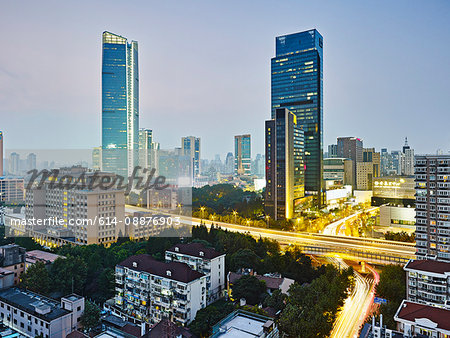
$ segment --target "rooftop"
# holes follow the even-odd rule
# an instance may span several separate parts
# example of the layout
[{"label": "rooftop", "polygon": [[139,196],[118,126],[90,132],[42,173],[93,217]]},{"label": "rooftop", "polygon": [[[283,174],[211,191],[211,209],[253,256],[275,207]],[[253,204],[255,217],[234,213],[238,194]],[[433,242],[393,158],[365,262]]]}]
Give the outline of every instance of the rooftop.
[{"label": "rooftop", "polygon": [[151,255],[146,254],[142,254],[129,257],[117,265],[126,267],[132,270],[147,272],[154,275],[174,280],[185,283],[189,283],[205,275],[201,273],[193,270],[186,264],[177,262],[172,262],[166,263],[155,260]]},{"label": "rooftop", "polygon": [[450,332],[450,310],[445,309],[412,302],[404,300],[397,311],[397,313],[394,318],[404,320],[415,323],[418,325],[432,328],[438,330],[444,330]]},{"label": "rooftop", "polygon": [[270,329],[274,324],[270,318],[264,316],[246,312],[245,311],[237,310],[232,313],[213,327],[213,333],[211,337],[218,338],[247,338],[262,337],[265,329]]},{"label": "rooftop", "polygon": [[47,321],[50,321],[71,313],[67,310],[63,309],[58,301],[45,297],[30,291],[26,291],[18,288],[10,288],[8,289],[0,290],[0,300],[29,314]]},{"label": "rooftop", "polygon": [[48,252],[43,251],[39,250],[34,250],[26,252],[26,261],[28,262],[35,263],[38,261],[43,261],[47,263],[52,263],[58,258],[64,256],[62,256]]},{"label": "rooftop", "polygon": [[415,270],[428,272],[442,274],[449,273],[450,275],[450,263],[432,260],[410,260],[403,269],[408,270]]},{"label": "rooftop", "polygon": [[[226,254],[221,253],[212,248],[209,248],[204,245],[200,243],[189,243],[187,244],[178,244],[174,246],[167,250],[167,252],[184,254],[200,258],[212,259]],[[200,253],[203,252],[203,254]]]}]

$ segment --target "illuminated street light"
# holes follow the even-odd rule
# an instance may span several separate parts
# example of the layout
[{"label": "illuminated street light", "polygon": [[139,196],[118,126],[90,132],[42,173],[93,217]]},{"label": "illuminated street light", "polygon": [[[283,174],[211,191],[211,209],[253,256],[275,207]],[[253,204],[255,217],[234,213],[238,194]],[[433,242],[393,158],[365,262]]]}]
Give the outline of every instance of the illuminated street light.
[{"label": "illuminated street light", "polygon": [[236,218],[237,216],[237,211],[233,210],[234,219],[234,223],[237,224]]}]

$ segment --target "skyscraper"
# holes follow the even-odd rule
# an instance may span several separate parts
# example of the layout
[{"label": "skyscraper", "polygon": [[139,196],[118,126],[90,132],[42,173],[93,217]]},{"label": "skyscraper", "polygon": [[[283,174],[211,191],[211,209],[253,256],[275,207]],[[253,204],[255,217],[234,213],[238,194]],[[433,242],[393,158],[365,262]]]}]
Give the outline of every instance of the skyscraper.
[{"label": "skyscraper", "polygon": [[235,135],[235,175],[243,175],[247,176],[251,175],[251,137],[248,133],[244,135]]},{"label": "skyscraper", "polygon": [[352,186],[356,189],[357,184],[356,179],[357,181],[357,163],[362,162],[363,160],[363,142],[361,139],[354,137],[337,137],[337,157],[351,159],[353,168],[353,181]]},{"label": "skyscraper", "polygon": [[200,161],[200,138],[192,136],[182,137],[181,144],[182,142],[182,154],[190,158],[191,173],[191,177],[194,178],[200,175],[201,168]]},{"label": "skyscraper", "polygon": [[111,172],[124,176],[129,176],[138,162],[139,124],[139,87],[138,64],[138,44],[135,40],[128,44],[127,38],[108,32],[103,32],[102,61],[102,171]]},{"label": "skyscraper", "polygon": [[10,159],[9,163],[10,167],[10,170],[9,170],[12,175],[19,175],[20,169],[20,156],[18,153],[14,152],[10,154]]},{"label": "skyscraper", "polygon": [[313,29],[308,31],[276,37],[276,55],[271,61],[271,86],[272,108],[272,117],[273,119],[277,108],[286,108],[296,115],[298,124],[304,130],[305,146],[305,190],[309,193],[318,194],[320,205],[323,200],[322,161],[323,151],[323,38],[317,30]]},{"label": "skyscraper", "polygon": [[36,154],[33,153],[29,153],[27,157],[27,170],[31,170],[36,169]]},{"label": "skyscraper", "polygon": [[286,108],[280,108],[275,110],[275,115],[274,119],[266,121],[266,181],[265,214],[276,220],[283,219],[290,219],[294,217],[295,201],[304,196],[304,134],[297,122],[297,117]]}]

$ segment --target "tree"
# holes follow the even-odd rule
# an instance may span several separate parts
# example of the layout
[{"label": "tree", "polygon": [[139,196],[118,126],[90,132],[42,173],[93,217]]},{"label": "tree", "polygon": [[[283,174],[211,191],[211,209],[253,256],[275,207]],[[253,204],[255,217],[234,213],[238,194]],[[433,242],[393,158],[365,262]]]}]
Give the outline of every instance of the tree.
[{"label": "tree", "polygon": [[255,254],[255,252],[249,249],[245,248],[246,249],[241,249],[232,255],[230,261],[230,270],[232,271],[236,271],[241,268],[251,268],[257,271],[261,258]]},{"label": "tree", "polygon": [[79,294],[83,294],[83,290],[86,283],[87,273],[87,264],[79,257],[68,256],[66,259],[60,258],[56,259],[52,266],[51,270],[51,274],[52,280],[54,284],[55,290],[63,294],[67,294],[72,292],[72,291]]},{"label": "tree", "polygon": [[262,296],[266,293],[266,285],[265,281],[261,281],[254,276],[250,275],[244,275],[232,285],[232,295],[233,299],[239,301],[239,299],[244,298],[248,304],[253,305],[259,304],[262,300]]},{"label": "tree", "polygon": [[331,266],[327,266],[324,274],[317,278],[309,285],[302,285],[296,282],[289,289],[289,295],[287,299],[286,305],[279,318],[279,325],[281,332],[290,337],[301,337],[310,338],[327,337],[331,331],[336,318],[338,309],[343,305],[349,289],[353,283],[353,269],[350,268],[341,272]]},{"label": "tree", "polygon": [[83,313],[81,317],[81,324],[85,330],[89,331],[99,325],[100,321],[100,316],[101,312],[98,306],[94,303],[87,300],[85,304],[85,308]]},{"label": "tree", "polygon": [[40,293],[45,295],[49,292],[50,284],[50,279],[48,270],[43,262],[37,262],[29,267],[26,272],[22,276],[22,286],[34,292]]},{"label": "tree", "polygon": [[222,319],[234,310],[234,306],[231,302],[226,302],[223,300],[219,300],[202,309],[198,311],[194,320],[189,326],[190,330],[196,335],[200,337],[205,337],[210,335],[212,327],[216,324]]},{"label": "tree", "polygon": [[277,289],[269,296],[264,299],[264,306],[273,308],[277,311],[283,310],[284,309],[287,296],[280,291],[282,290]]},{"label": "tree", "polygon": [[380,281],[376,287],[376,296],[387,300],[387,304],[382,304],[380,307],[380,313],[383,314],[383,321],[389,328],[394,329],[396,328],[396,324],[393,318],[403,299],[406,298],[406,274],[401,265],[388,265],[383,267],[380,276]]}]

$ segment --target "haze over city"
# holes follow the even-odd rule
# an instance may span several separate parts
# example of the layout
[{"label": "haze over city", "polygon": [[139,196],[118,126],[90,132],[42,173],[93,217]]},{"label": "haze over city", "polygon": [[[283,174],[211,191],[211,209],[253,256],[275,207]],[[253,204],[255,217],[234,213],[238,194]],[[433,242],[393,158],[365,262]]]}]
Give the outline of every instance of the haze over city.
[{"label": "haze over city", "polygon": [[363,138],[365,145],[400,150],[406,135],[417,153],[434,153],[438,147],[447,152],[450,136],[441,120],[448,115],[450,75],[448,36],[450,32],[449,12],[450,6],[446,1],[420,2],[336,2],[321,6],[313,2],[260,2],[256,4],[234,1],[223,3],[199,2],[194,6],[189,2],[144,2],[122,3],[101,1],[81,4],[46,1],[22,3],[2,2],[0,18],[2,52],[0,56],[0,113],[6,148],[60,148],[88,149],[101,145],[101,32],[108,30],[139,42],[140,84],[140,126],[152,129],[156,140],[165,148],[180,146],[180,136],[194,135],[202,138],[202,157],[210,158],[219,153],[223,161],[226,153],[233,150],[233,135],[248,133],[252,135],[252,155],[264,152],[264,120],[270,117],[270,58],[274,56],[275,37],[316,27],[324,37],[324,145],[335,143],[338,136],[355,136]]}]

